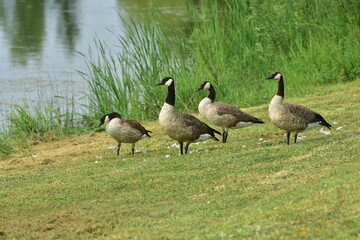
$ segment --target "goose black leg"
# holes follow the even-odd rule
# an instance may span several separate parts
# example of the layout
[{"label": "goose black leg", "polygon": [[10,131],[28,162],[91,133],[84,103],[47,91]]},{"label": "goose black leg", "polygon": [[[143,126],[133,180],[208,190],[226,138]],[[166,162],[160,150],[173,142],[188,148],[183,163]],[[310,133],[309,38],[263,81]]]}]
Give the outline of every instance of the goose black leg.
[{"label": "goose black leg", "polygon": [[227,132],[223,132],[222,137],[222,143],[226,143],[228,134]]},{"label": "goose black leg", "polygon": [[131,151],[132,149],[132,154],[134,154],[135,150],[135,143],[133,143],[132,146]]},{"label": "goose black leg", "polygon": [[287,132],[287,144],[290,145],[290,132]]},{"label": "goose black leg", "polygon": [[183,155],[183,142],[179,142],[180,146],[180,154]]},{"label": "goose black leg", "polygon": [[185,154],[187,154],[190,143],[191,142],[186,142],[185,149]]},{"label": "goose black leg", "polygon": [[119,141],[117,148],[117,156],[119,156],[121,144]]},{"label": "goose black leg", "polygon": [[295,133],[294,136],[294,143],[298,142],[297,141],[298,133]]}]

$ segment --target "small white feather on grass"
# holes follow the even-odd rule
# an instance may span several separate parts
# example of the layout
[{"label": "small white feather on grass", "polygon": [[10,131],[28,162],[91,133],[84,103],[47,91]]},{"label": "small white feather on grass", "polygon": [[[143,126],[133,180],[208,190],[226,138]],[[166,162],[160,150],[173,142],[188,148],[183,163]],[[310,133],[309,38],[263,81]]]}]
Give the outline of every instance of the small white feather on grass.
[{"label": "small white feather on grass", "polygon": [[325,131],[322,127],[319,132],[320,132],[326,135],[330,135],[332,133],[329,131]]}]

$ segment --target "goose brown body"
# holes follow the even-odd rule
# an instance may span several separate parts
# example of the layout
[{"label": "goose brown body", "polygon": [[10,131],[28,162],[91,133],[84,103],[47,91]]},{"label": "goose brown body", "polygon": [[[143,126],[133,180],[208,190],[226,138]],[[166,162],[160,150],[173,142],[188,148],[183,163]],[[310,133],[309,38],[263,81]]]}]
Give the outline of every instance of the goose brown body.
[{"label": "goose brown body", "polygon": [[122,143],[132,143],[132,153],[134,153],[135,143],[141,139],[146,137],[150,137],[149,133],[152,131],[146,130],[139,122],[130,119],[122,118],[121,115],[115,112],[113,112],[103,116],[100,121],[99,128],[102,124],[106,124],[106,132],[111,136],[118,142],[118,146],[117,155],[119,155],[120,148]]},{"label": "goose brown body", "polygon": [[283,104],[284,94],[284,86],[282,74],[278,72],[276,72],[270,76],[265,79],[271,79],[278,80],[278,89],[277,93],[273,98],[270,103],[269,108],[269,116],[273,124],[279,128],[285,130],[287,133],[287,143],[289,144],[290,133],[295,131],[294,138],[294,142],[296,143],[298,133],[304,131],[313,127],[322,125],[330,129],[331,125],[318,113],[311,110],[301,105],[287,104]]},{"label": "goose brown body", "polygon": [[263,121],[246,113],[242,111],[236,107],[226,103],[218,102],[214,102],[215,100],[216,93],[214,88],[210,82],[204,81],[196,91],[205,90],[209,90],[209,95],[202,100],[199,104],[198,109],[200,114],[204,117],[211,123],[217,126],[222,127],[223,133],[223,143],[225,143],[227,139],[229,129],[233,129],[242,128],[256,123],[260,124],[264,123]]},{"label": "goose brown body", "polygon": [[177,112],[174,112],[175,96],[174,80],[169,77],[162,79],[162,81],[156,85],[164,85],[168,86],[168,94],[165,103],[164,103],[159,115],[159,122],[166,134],[173,139],[179,142],[180,146],[180,154],[183,154],[183,143],[186,143],[185,149],[185,153],[187,153],[190,143],[200,141],[206,140],[211,138],[216,141],[219,140],[215,137],[215,133],[219,134],[221,133],[212,128],[195,117],[189,114]]}]

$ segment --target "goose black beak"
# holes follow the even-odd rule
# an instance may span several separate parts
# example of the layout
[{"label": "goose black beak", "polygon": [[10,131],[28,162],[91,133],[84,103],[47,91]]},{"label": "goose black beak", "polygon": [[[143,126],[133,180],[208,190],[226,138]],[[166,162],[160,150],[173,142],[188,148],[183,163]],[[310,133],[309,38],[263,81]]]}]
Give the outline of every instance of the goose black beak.
[{"label": "goose black beak", "polygon": [[101,123],[96,127],[98,128],[104,124],[102,123]]},{"label": "goose black beak", "polygon": [[194,91],[197,92],[203,89],[200,87],[196,90]]},{"label": "goose black beak", "polygon": [[265,80],[270,79],[274,79],[270,76],[266,78],[265,79]]},{"label": "goose black beak", "polygon": [[155,86],[163,85],[161,81],[159,84],[158,82]]}]

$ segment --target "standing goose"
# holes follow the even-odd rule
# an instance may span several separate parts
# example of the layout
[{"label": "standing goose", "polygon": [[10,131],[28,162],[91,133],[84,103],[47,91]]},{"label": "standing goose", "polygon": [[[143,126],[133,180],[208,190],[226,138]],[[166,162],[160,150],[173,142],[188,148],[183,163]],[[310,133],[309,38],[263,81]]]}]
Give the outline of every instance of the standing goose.
[{"label": "standing goose", "polygon": [[214,102],[216,94],[215,89],[209,81],[204,81],[196,91],[205,90],[209,90],[209,95],[202,100],[199,104],[198,109],[201,115],[207,119],[208,121],[217,126],[222,127],[223,132],[222,137],[222,142],[225,143],[227,139],[229,129],[233,129],[242,128],[250,125],[256,123],[262,124],[265,123],[261,120],[241,111],[241,110],[234,106],[225,103],[219,102]]},{"label": "standing goose", "polygon": [[290,145],[290,133],[295,131],[294,138],[294,143],[296,143],[298,133],[304,131],[313,127],[321,125],[326,127],[330,129],[331,125],[319,114],[303,106],[299,105],[287,104],[283,104],[284,94],[284,86],[283,77],[280,72],[275,72],[270,76],[265,79],[273,79],[278,81],[278,90],[276,94],[271,101],[269,107],[269,116],[272,123],[281,129],[286,130],[287,134],[287,144]]},{"label": "standing goose", "polygon": [[141,139],[147,137],[152,137],[147,133],[153,133],[150,131],[145,129],[141,124],[134,120],[122,118],[120,114],[116,112],[111,112],[113,113],[105,114],[100,120],[100,124],[97,126],[99,127],[105,123],[106,127],[106,132],[111,136],[118,142],[117,151],[117,156],[119,156],[120,148],[122,143],[132,143],[132,154],[134,154],[135,147],[135,143]]},{"label": "standing goose", "polygon": [[185,149],[185,153],[187,153],[190,143],[200,141],[206,140],[210,138],[216,141],[220,140],[215,137],[214,133],[221,134],[221,133],[210,127],[195,117],[189,114],[184,113],[174,112],[175,96],[175,91],[174,80],[170,77],[165,77],[161,82],[155,85],[163,85],[168,86],[168,92],[166,100],[163,106],[159,115],[159,122],[162,127],[167,134],[173,139],[178,141],[180,145],[180,154],[183,155],[183,143],[186,142]]}]

